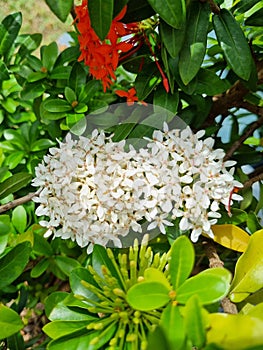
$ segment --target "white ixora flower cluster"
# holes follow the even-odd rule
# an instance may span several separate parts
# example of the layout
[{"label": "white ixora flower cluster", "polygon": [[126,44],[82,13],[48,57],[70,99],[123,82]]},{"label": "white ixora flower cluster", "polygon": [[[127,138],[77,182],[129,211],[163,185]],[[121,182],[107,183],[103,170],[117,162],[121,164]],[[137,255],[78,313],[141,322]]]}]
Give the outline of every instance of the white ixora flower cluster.
[{"label": "white ixora flower cluster", "polygon": [[[213,238],[212,227],[220,216],[219,209],[220,202],[227,207],[229,203],[230,194],[234,187],[242,187],[242,184],[233,179],[235,161],[223,161],[225,153],[222,149],[213,150],[214,141],[211,137],[201,140],[205,132],[201,130],[194,135],[189,127],[182,130],[169,130],[165,123],[163,131],[155,130],[146,147],[136,150],[131,146],[126,151],[125,141],[113,142],[112,137],[106,137],[104,133],[94,130],[90,138],[82,137],[73,141],[69,133],[64,143],[60,143],[58,148],[50,148],[50,155],[44,157],[44,161],[37,166],[33,185],[41,188],[39,195],[34,200],[40,204],[36,210],[36,215],[49,217],[49,221],[40,221],[41,225],[48,228],[46,237],[53,233],[55,237],[70,238],[82,247],[88,246],[88,252],[92,251],[93,244],[107,245],[111,241],[116,247],[121,247],[121,237],[125,237],[132,230],[143,234],[142,222],[146,222],[148,231],[158,228],[161,233],[165,234],[165,226],[172,226],[172,219],[180,218],[180,230],[190,230],[192,242],[196,242],[203,232]],[[243,197],[233,193],[232,200],[239,200]]]}]

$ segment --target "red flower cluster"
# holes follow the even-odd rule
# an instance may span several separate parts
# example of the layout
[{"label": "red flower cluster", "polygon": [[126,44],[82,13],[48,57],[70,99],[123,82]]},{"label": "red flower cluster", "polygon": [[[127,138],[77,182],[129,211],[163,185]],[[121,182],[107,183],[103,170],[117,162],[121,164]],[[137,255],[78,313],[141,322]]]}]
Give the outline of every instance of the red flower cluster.
[{"label": "red flower cluster", "polygon": [[80,45],[81,54],[78,61],[84,60],[85,65],[89,66],[89,73],[95,78],[102,81],[104,91],[116,80],[115,71],[117,68],[119,61],[119,57],[120,53],[128,51],[133,48],[134,38],[129,39],[125,41],[122,40],[123,37],[131,34],[135,34],[139,29],[136,23],[126,24],[119,21],[124,17],[127,6],[113,19],[109,32],[105,40],[101,41],[91,26],[91,24],[87,4],[87,0],[83,0],[81,5],[76,6],[76,21],[78,30],[80,34],[78,38]]}]

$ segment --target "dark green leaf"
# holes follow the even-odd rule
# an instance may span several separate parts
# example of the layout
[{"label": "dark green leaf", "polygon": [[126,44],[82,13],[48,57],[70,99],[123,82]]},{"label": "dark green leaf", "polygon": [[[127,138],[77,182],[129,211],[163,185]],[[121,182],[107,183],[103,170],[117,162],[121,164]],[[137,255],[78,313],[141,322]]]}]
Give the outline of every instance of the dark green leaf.
[{"label": "dark green leaf", "polygon": [[147,97],[158,83],[159,81],[158,70],[154,62],[153,62],[143,69],[143,71],[138,74],[135,81],[135,86],[137,94],[139,100],[143,100],[147,98]]},{"label": "dark green leaf", "polygon": [[183,46],[180,52],[179,61],[179,71],[182,81],[186,85],[195,77],[200,68],[203,61],[206,49],[207,35],[208,28],[209,22],[210,8],[208,3],[204,3],[193,1],[189,5],[185,36]]},{"label": "dark green leaf", "polygon": [[263,26],[263,8],[262,8],[255,12],[245,20],[245,25],[252,26]]},{"label": "dark green leaf", "polygon": [[13,44],[18,34],[22,24],[22,14],[19,12],[8,15],[5,19],[4,19],[0,25],[0,55],[2,55],[6,54]]},{"label": "dark green leaf", "polygon": [[160,31],[162,40],[170,56],[173,58],[177,57],[182,47],[184,41],[185,35],[185,27],[183,26],[179,29],[174,28],[166,23],[162,21],[161,20],[160,27]]},{"label": "dark green leaf", "polygon": [[29,242],[24,242],[19,244],[8,252],[5,256],[0,259],[0,289],[10,284],[17,278],[20,276],[28,262],[31,251],[31,246]]},{"label": "dark green leaf", "polygon": [[43,35],[35,33],[37,34],[30,34],[32,35],[26,34],[19,36],[19,39],[20,47],[18,51],[20,58],[22,58],[31,52],[35,50],[39,47],[40,44],[42,39],[42,36]]},{"label": "dark green leaf", "polygon": [[73,0],[66,0],[68,1],[60,0],[45,0],[47,4],[50,8],[53,13],[63,22],[65,22],[73,6]]},{"label": "dark green leaf", "polygon": [[41,82],[36,82],[32,83],[26,84],[24,88],[21,93],[21,98],[24,100],[29,100],[34,99],[40,96],[42,96],[45,91],[45,89],[44,84],[43,86]]},{"label": "dark green leaf", "polygon": [[93,28],[100,39],[103,40],[105,39],[110,29],[113,16],[113,9],[114,1],[112,0],[89,0],[88,3],[88,7],[92,28]]},{"label": "dark green leaf", "polygon": [[9,75],[8,70],[5,63],[1,60],[0,61],[0,81],[7,80],[9,79]]},{"label": "dark green leaf", "polygon": [[70,284],[72,291],[75,295],[79,295],[84,297],[88,299],[91,299],[97,301],[98,299],[96,295],[88,289],[84,287],[81,281],[85,281],[93,285],[97,286],[96,282],[95,282],[92,274],[85,268],[80,267],[73,270],[70,275]]},{"label": "dark green leaf", "polygon": [[220,45],[222,49],[228,64],[239,77],[245,80],[248,80],[250,76],[252,68],[252,58],[250,49],[247,41],[242,30],[230,11],[226,9],[222,9],[219,15],[213,15],[213,23],[217,38]]},{"label": "dark green leaf", "polygon": [[197,74],[197,83],[195,89],[195,93],[200,94],[205,94],[208,96],[212,96],[225,92],[230,86],[229,82],[225,79],[221,79],[218,75],[214,73],[210,70],[201,68]]},{"label": "dark green leaf", "polygon": [[58,54],[58,47],[56,42],[53,42],[49,44],[49,45],[41,47],[41,57],[43,65],[44,68],[48,71],[50,71],[53,67],[57,58]]},{"label": "dark green leaf", "polygon": [[91,98],[93,98],[96,93],[100,88],[100,82],[97,80],[90,80],[92,81],[88,81],[87,84],[81,86],[80,92],[78,98],[79,102],[83,103],[87,103]]},{"label": "dark green leaf", "polygon": [[258,0],[241,0],[236,2],[232,9],[235,11],[236,11],[241,14],[247,11],[251,8],[260,1]]},{"label": "dark green leaf", "polygon": [[64,90],[64,94],[66,99],[68,102],[68,103],[73,104],[71,103],[77,100],[77,97],[75,91],[74,91],[70,88],[66,86]]},{"label": "dark green leaf", "polygon": [[59,79],[68,80],[71,72],[72,68],[71,66],[59,66],[55,68],[54,68],[50,74],[51,75],[49,75],[51,79]]},{"label": "dark green leaf", "polygon": [[74,92],[78,95],[79,91],[81,91],[82,87],[86,84],[86,76],[87,76],[86,72],[82,66],[79,62],[75,62],[75,63],[73,66],[69,79],[69,87],[71,87]]},{"label": "dark green leaf", "polygon": [[48,257],[52,255],[53,253],[53,251],[50,245],[45,238],[35,232],[34,233],[34,239],[33,252],[37,254],[43,256],[43,255]]},{"label": "dark green leaf", "polygon": [[148,1],[152,7],[160,16],[164,21],[170,25],[175,28],[181,28],[181,26],[185,24],[186,7],[185,0],[148,0]]},{"label": "dark green leaf", "polygon": [[14,334],[18,332],[19,330],[23,328],[23,323],[21,319],[17,313],[13,310],[7,307],[2,304],[0,304],[0,328],[1,330],[0,335],[0,339],[3,339],[9,337]]},{"label": "dark green leaf", "polygon": [[141,1],[135,0],[129,0],[127,6],[127,10],[126,14],[123,19],[123,23],[128,23],[140,21],[149,18],[155,14],[153,13],[155,13],[153,9],[149,4],[147,0],[139,0]]},{"label": "dark green leaf", "polygon": [[157,106],[163,107],[164,111],[167,111],[170,118],[171,119],[176,114],[179,102],[179,93],[177,92],[173,93],[175,94],[166,93],[166,92],[163,88],[158,86],[154,94],[154,98],[153,102],[155,111],[159,111]]},{"label": "dark green leaf", "polygon": [[12,193],[14,193],[16,192],[27,185],[31,179],[32,177],[32,175],[27,173],[22,172],[14,175],[4,181],[0,184],[0,199],[5,197]]},{"label": "dark green leaf", "polygon": [[181,236],[175,240],[171,248],[171,259],[169,265],[169,269],[171,278],[171,282],[175,290],[188,278],[193,268],[194,264],[195,255],[193,246],[189,239],[185,236]]}]

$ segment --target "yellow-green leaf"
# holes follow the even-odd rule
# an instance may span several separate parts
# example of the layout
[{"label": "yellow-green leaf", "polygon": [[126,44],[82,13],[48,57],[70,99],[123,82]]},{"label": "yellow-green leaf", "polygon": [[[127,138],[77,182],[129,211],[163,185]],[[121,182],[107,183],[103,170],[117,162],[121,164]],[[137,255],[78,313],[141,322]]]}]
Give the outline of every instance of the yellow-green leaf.
[{"label": "yellow-green leaf", "polygon": [[231,290],[230,297],[233,302],[240,302],[253,293],[259,290],[263,287],[263,276],[262,272],[263,266],[263,247],[262,243],[263,237],[263,228],[253,234],[250,238],[248,246],[246,250],[242,256],[238,260],[236,265],[234,278],[231,285]]},{"label": "yellow-green leaf", "polygon": [[212,226],[212,230],[214,235],[214,241],[220,244],[225,247],[236,251],[243,252],[246,250],[250,237],[250,235],[246,232],[237,226],[230,224],[225,224],[221,225],[216,225]]},{"label": "yellow-green leaf", "polygon": [[235,315],[229,314],[215,313],[209,315],[210,325],[209,329],[207,333],[207,344],[217,344],[224,349],[239,350],[244,350],[253,346],[263,345],[262,328],[263,330],[263,321],[255,317],[255,318],[248,315],[240,315],[242,314]]}]

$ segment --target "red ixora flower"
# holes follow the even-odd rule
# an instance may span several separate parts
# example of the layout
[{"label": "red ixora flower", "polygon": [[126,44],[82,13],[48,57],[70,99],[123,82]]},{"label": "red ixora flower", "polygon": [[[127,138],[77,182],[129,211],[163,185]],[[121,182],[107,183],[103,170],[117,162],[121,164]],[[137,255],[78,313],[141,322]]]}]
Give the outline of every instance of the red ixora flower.
[{"label": "red ixora flower", "polygon": [[115,94],[116,94],[120,97],[126,97],[127,101],[127,105],[130,106],[134,104],[134,102],[139,102],[145,105],[148,105],[143,101],[139,101],[138,97],[136,95],[136,89],[133,87],[127,91],[121,90],[115,90]]},{"label": "red ixora flower", "polygon": [[89,66],[89,72],[94,78],[102,81],[104,93],[116,79],[115,71],[119,63],[119,55],[124,52],[126,52],[133,48],[134,43],[134,39],[130,38],[126,40],[122,40],[122,37],[132,34],[134,34],[140,30],[136,23],[129,24],[125,24],[119,21],[124,17],[127,7],[126,5],[122,10],[113,20],[108,34],[105,40],[101,41],[91,26],[87,3],[87,0],[83,0],[81,5],[75,7],[76,15],[76,21],[79,34],[78,40],[79,40],[81,54],[78,60],[80,61],[84,60],[85,65]]}]

